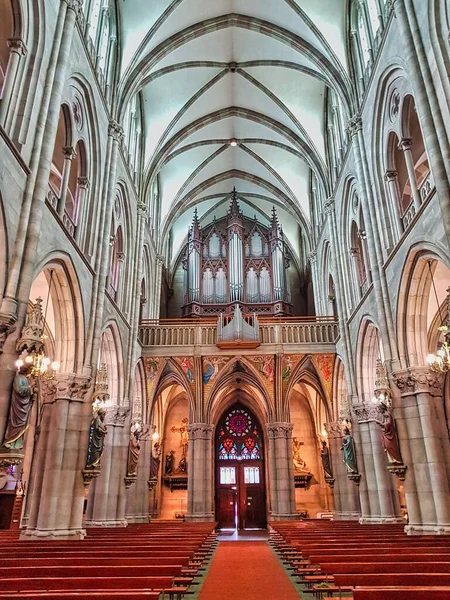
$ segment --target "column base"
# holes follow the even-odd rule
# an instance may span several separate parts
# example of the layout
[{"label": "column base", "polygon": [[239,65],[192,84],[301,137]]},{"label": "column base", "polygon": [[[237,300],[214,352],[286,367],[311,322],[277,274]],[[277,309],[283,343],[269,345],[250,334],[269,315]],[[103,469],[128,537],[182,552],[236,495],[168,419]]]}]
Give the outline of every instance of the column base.
[{"label": "column base", "polygon": [[126,519],[121,520],[89,520],[84,523],[85,527],[108,527],[112,528],[114,527],[118,528],[119,527],[127,527],[128,523]]},{"label": "column base", "polygon": [[406,534],[410,536],[419,535],[450,535],[450,524],[443,525],[437,524],[423,525],[425,524],[410,524],[405,526],[404,530]]},{"label": "column base", "polygon": [[292,520],[301,520],[302,518],[299,513],[273,513],[269,516],[269,520],[275,521]]},{"label": "column base", "polygon": [[188,522],[215,522],[215,517],[213,513],[204,513],[190,514],[186,514],[185,517],[185,521]]},{"label": "column base", "polygon": [[402,517],[387,517],[380,516],[376,517],[359,517],[359,524],[404,524],[406,520]]},{"label": "column base", "polygon": [[359,521],[361,518],[361,513],[357,512],[332,511],[334,520],[338,521],[339,520],[350,520]]},{"label": "column base", "polygon": [[22,531],[19,540],[28,540],[30,541],[38,539],[61,540],[69,540],[84,539],[86,536],[86,529],[77,529],[69,530],[65,529],[57,530],[51,530],[31,529]]},{"label": "column base", "polygon": [[150,515],[146,514],[148,515],[126,515],[126,519],[127,523],[149,523],[151,520]]}]

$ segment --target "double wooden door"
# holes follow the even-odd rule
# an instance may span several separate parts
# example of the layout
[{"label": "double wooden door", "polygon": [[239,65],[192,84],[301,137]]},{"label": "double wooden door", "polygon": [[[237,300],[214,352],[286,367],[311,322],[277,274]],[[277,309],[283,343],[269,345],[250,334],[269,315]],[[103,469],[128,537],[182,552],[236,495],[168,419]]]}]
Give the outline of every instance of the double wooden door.
[{"label": "double wooden door", "polygon": [[262,460],[247,460],[245,461],[218,461],[216,477],[216,509],[217,519],[219,523],[218,527],[224,529],[252,529],[265,528],[267,523],[263,465]]}]

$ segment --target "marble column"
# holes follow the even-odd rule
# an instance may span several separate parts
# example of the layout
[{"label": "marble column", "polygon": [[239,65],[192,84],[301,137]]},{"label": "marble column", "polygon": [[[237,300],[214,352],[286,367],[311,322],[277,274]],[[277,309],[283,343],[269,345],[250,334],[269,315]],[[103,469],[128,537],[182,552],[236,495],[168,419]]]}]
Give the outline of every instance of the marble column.
[{"label": "marble column", "polygon": [[88,378],[71,375],[58,375],[55,380],[43,381],[41,385],[42,411],[42,419],[37,434],[31,466],[31,480],[27,496],[26,521],[26,529],[22,535],[24,539],[47,537],[62,539],[83,538],[85,534],[82,523],[84,496],[84,483],[82,473],[85,464],[90,420],[92,412],[91,403],[85,401],[91,386]]},{"label": "marble column", "polygon": [[325,428],[327,433],[332,463],[334,482],[333,492],[334,502],[334,516],[335,520],[359,520],[361,513],[361,509],[359,497],[358,488],[347,476],[347,470],[343,461],[341,449],[342,439],[342,425],[341,421],[330,422],[325,424]]},{"label": "marble column", "polygon": [[90,184],[89,179],[83,176],[77,178],[77,213],[75,216],[76,219],[75,240],[79,246],[82,246],[85,228],[88,224],[86,217],[85,219],[86,214],[87,196]]},{"label": "marble column", "polygon": [[398,239],[403,235],[403,225],[399,211],[399,199],[398,176],[397,170],[387,170],[385,174],[384,178],[387,183],[388,190],[390,198],[389,209],[390,214]]},{"label": "marble column", "polygon": [[443,397],[443,375],[430,371],[427,367],[414,367],[391,374],[400,398],[402,412],[396,420],[404,462],[408,469],[406,473],[404,488],[409,520],[406,530],[409,535],[438,534],[450,534],[450,485],[448,473],[448,458],[450,454],[450,441],[446,430]]},{"label": "marble column", "polygon": [[412,146],[412,138],[402,138],[399,146],[403,153],[407,170],[408,176],[410,183],[412,197],[415,210],[416,214],[419,211],[421,203],[421,199],[417,185],[417,181],[415,173],[413,156],[411,148]]},{"label": "marble column", "polygon": [[359,458],[358,466],[363,473],[367,487],[369,513],[366,506],[359,521],[363,523],[400,523],[405,522],[401,515],[400,503],[395,476],[390,473],[387,468],[387,460],[383,446],[381,430],[376,421],[382,422],[383,418],[377,406],[366,403],[353,404],[353,412],[358,422],[358,428],[360,433]]},{"label": "marble column", "polygon": [[186,516],[186,521],[214,521],[214,495],[213,491],[214,473],[213,446],[213,434],[214,426],[206,423],[193,423],[188,426],[189,437],[188,458],[188,508]]},{"label": "marble column", "polygon": [[62,181],[61,179],[60,193],[58,201],[57,210],[59,216],[62,219],[64,215],[66,203],[66,198],[68,190],[70,174],[72,162],[76,155],[75,148],[68,146],[62,149],[64,159],[63,162]]},{"label": "marble column", "polygon": [[8,133],[9,131],[8,122],[10,121],[12,112],[11,105],[14,89],[21,59],[28,53],[22,38],[9,38],[7,42],[10,52],[6,71],[4,81],[2,97],[0,103],[0,123]]},{"label": "marble column", "polygon": [[317,262],[317,251],[313,251],[308,254],[308,258],[311,268],[311,273],[313,286],[315,305],[315,309],[316,315],[324,315],[325,313],[322,305],[323,291],[320,287],[319,280]]},{"label": "marble column", "polygon": [[295,499],[294,471],[292,453],[292,437],[293,425],[290,423],[267,423],[268,441],[269,473],[270,505],[270,519],[276,520],[297,519]]},{"label": "marble column", "polygon": [[125,518],[128,523],[147,523],[150,521],[149,510],[149,498],[150,494],[148,482],[150,475],[151,448],[152,444],[151,437],[147,431],[141,438],[141,445],[138,464],[136,472],[136,479],[127,490],[126,495],[126,505]]},{"label": "marble column", "polygon": [[129,440],[129,408],[115,405],[108,407],[105,420],[108,430],[105,442],[105,447],[101,462],[101,473],[91,484],[89,491],[88,503],[85,524],[87,526],[124,527],[128,525],[125,516],[125,505],[126,497],[125,478],[127,467]]}]

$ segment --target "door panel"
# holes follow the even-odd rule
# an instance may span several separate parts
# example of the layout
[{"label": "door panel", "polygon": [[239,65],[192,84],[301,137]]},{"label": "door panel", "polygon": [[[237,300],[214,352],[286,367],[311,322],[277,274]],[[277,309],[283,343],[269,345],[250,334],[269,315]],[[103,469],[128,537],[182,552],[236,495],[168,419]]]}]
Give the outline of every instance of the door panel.
[{"label": "door panel", "polygon": [[220,487],[218,491],[218,513],[217,518],[219,523],[218,527],[223,529],[226,528],[235,528],[235,513],[236,491],[228,487]]}]

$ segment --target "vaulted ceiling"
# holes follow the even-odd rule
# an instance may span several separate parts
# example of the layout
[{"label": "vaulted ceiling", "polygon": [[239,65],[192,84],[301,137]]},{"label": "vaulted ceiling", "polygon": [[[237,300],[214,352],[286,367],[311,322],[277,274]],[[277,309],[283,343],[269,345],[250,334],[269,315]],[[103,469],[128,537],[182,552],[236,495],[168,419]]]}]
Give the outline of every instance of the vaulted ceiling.
[{"label": "vaulted ceiling", "polygon": [[308,240],[310,224],[309,190],[311,170],[328,192],[330,187],[326,162],[325,125],[325,101],[327,87],[335,89],[346,108],[352,105],[352,94],[347,62],[346,34],[347,0],[121,0],[119,5],[122,55],[120,94],[123,111],[131,95],[141,90],[144,110],[145,180],[148,187],[158,177],[161,201],[162,241],[171,233],[173,256],[180,250],[196,206],[203,223],[226,213],[232,188],[237,188],[243,213],[267,224],[273,204],[277,207],[279,219],[294,251],[299,251],[300,230]]}]

